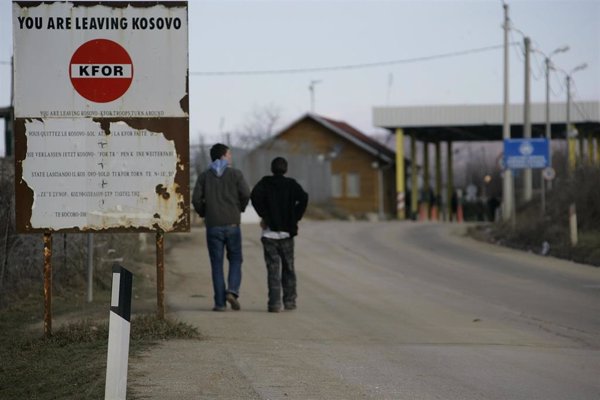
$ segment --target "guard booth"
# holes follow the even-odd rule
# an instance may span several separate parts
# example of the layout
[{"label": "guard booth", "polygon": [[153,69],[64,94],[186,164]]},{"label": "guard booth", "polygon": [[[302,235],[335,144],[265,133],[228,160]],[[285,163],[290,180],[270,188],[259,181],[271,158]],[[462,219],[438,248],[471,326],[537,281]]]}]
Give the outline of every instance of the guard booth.
[{"label": "guard booth", "polygon": [[[497,142],[501,152],[503,121],[503,104],[491,105],[441,105],[396,107],[390,106],[373,108],[373,125],[389,130],[396,135],[396,159],[400,160],[410,156],[410,171],[404,171],[404,163],[396,161],[397,173],[397,219],[444,219],[448,221],[460,219],[459,211],[452,206],[460,203],[461,191],[455,188],[455,172],[464,160],[473,158],[472,151],[459,163],[454,161],[458,148],[457,144],[463,142]],[[600,163],[600,102],[578,102],[571,105],[570,119],[572,126],[571,132],[577,132],[579,147],[576,157],[581,162]],[[563,103],[550,104],[550,118],[552,149],[555,153],[565,153],[567,134],[567,105]],[[546,103],[532,103],[531,108],[531,138],[544,137],[546,124]],[[512,104],[509,109],[510,133],[511,138],[523,138],[523,104]],[[555,165],[559,177],[566,170]],[[410,197],[405,210],[405,198],[408,192]],[[500,162],[496,165],[499,173],[502,167]],[[417,150],[417,142],[420,142],[420,154]],[[419,191],[423,195],[419,204]],[[429,154],[433,150],[433,157]]]}]

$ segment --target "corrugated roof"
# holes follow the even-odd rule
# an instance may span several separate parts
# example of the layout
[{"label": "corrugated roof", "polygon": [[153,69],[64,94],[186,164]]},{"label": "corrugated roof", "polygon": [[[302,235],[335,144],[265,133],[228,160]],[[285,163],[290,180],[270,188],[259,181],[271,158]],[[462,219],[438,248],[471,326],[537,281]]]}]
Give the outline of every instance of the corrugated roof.
[{"label": "corrugated roof", "polygon": [[[503,104],[495,105],[446,105],[391,107],[374,107],[373,112],[373,122],[375,126],[390,129],[402,128],[409,133],[415,135],[418,140],[431,141],[452,141],[503,140]],[[571,105],[570,119],[572,123],[577,124],[577,128],[585,134],[600,134],[600,102],[576,102]],[[565,122],[566,118],[566,105],[562,103],[550,104],[550,112],[551,134],[553,138],[564,138],[566,130]],[[546,110],[545,103],[535,103],[531,105],[530,114],[532,129],[532,137],[543,137],[545,133],[545,122]],[[509,106],[509,116],[511,137],[518,138],[523,136],[524,109],[522,105],[517,104]]]},{"label": "corrugated roof", "polygon": [[274,138],[278,136],[303,120],[308,118],[314,121],[340,136],[350,141],[369,153],[388,163],[395,163],[395,152],[376,140],[368,136],[344,121],[339,121],[326,117],[312,113],[307,113],[284,128],[277,133]]},{"label": "corrugated roof", "polygon": [[352,126],[343,121],[337,121],[329,118],[314,114],[308,114],[308,116],[349,140],[357,144],[372,154],[377,156],[381,156],[389,158],[388,162],[392,162],[395,158],[395,152],[390,149],[376,140],[368,136]]},{"label": "corrugated roof", "polygon": [[[503,125],[503,105],[499,104],[487,105],[441,105],[394,107],[373,107],[373,124],[378,127],[389,128],[438,127],[488,125]],[[570,117],[572,123],[600,123],[600,102],[572,102]],[[563,123],[566,119],[566,103],[561,103],[550,104],[550,123]],[[546,108],[545,103],[531,103],[531,124],[541,124],[545,123]],[[523,104],[512,104],[509,108],[509,122],[514,125],[523,124],[524,118]]]}]

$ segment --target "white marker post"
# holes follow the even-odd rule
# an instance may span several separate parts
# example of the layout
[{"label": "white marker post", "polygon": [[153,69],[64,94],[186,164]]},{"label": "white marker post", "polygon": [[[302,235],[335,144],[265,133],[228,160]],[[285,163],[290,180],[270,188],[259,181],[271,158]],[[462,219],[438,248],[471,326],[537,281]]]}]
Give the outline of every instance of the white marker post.
[{"label": "white marker post", "polygon": [[569,208],[569,216],[570,236],[571,244],[572,246],[576,246],[578,242],[578,233],[577,220],[576,207],[575,203],[572,203]]},{"label": "white marker post", "polygon": [[117,264],[113,264],[113,271],[112,292],[109,325],[109,332],[107,358],[107,367],[105,393],[105,400],[115,400],[126,399],[128,360],[130,333],[131,300],[132,286],[132,273]]}]

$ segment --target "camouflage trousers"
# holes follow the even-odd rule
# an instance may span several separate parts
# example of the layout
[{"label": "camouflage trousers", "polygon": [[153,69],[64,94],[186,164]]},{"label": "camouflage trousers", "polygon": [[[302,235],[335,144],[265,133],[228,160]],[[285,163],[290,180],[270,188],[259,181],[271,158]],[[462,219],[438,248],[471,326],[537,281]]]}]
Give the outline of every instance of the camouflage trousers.
[{"label": "camouflage trousers", "polygon": [[294,238],[278,239],[271,239],[263,237],[261,240],[263,244],[264,256],[268,274],[268,308],[280,308],[282,300],[285,307],[290,308],[295,307],[296,299],[297,295],[296,290],[296,278],[294,266]]}]

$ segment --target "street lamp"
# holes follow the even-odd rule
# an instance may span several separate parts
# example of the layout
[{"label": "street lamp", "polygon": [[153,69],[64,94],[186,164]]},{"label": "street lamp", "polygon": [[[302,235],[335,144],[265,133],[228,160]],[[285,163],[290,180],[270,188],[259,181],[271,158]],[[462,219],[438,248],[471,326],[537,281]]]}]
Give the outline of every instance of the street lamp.
[{"label": "street lamp", "polygon": [[574,170],[575,164],[575,144],[573,141],[576,135],[576,132],[571,131],[570,115],[571,101],[571,92],[570,88],[572,76],[575,72],[583,70],[587,68],[587,63],[583,63],[575,67],[568,73],[565,72],[566,78],[567,103],[566,114],[566,138],[568,141],[568,156],[567,158],[568,162],[567,166],[569,171]]},{"label": "street lamp", "polygon": [[545,57],[546,87],[546,131],[545,131],[550,151],[549,157],[549,161],[550,167],[552,166],[551,161],[551,134],[550,111],[550,69],[552,68],[551,61],[551,57],[559,53],[563,53],[569,51],[569,46],[563,46],[552,51],[549,55]]},{"label": "street lamp", "polygon": [[553,55],[560,53],[564,53],[569,51],[569,46],[560,47],[549,54],[545,57],[546,71],[546,139],[550,140],[552,135],[551,136],[550,121],[550,69],[552,68],[551,59]]},{"label": "street lamp", "polygon": [[[546,140],[548,143],[548,167],[552,169],[552,132],[550,122],[550,69],[552,68],[552,64],[551,60],[553,56],[559,53],[564,53],[569,51],[569,46],[563,46],[553,50],[548,56],[539,50],[533,50],[536,52],[544,56],[544,60],[546,76]],[[544,179],[544,173],[542,170],[542,177],[540,181],[540,195],[542,216],[546,215],[546,183]],[[552,182],[548,180],[548,188],[552,189]],[[527,70],[527,77],[529,73]]]},{"label": "street lamp", "polygon": [[[554,50],[545,57],[545,70],[546,90],[545,94],[546,98],[545,109],[545,120],[546,118],[545,134],[548,144],[548,162],[549,168],[552,168],[552,146],[550,114],[550,71],[552,67],[551,60],[552,56],[557,54],[566,52],[569,50],[569,46],[565,45]],[[545,215],[546,203],[545,199],[546,185],[542,174],[541,185],[541,208],[542,216]],[[552,182],[548,180],[547,188],[552,189]]]}]

